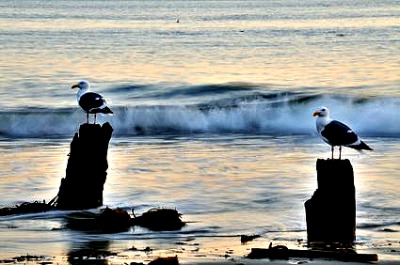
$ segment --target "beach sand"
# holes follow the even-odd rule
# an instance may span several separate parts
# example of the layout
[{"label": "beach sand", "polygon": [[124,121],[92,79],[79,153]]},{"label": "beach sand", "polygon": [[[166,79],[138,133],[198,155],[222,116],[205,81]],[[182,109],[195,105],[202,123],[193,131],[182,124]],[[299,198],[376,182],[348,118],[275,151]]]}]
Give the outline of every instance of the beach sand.
[{"label": "beach sand", "polygon": [[[27,264],[110,264],[120,265],[125,264],[148,264],[152,261],[160,257],[165,258],[177,257],[180,264],[220,265],[229,264],[233,264],[237,265],[242,264],[248,265],[271,264],[322,264],[326,265],[341,264],[357,265],[368,264],[378,264],[391,265],[400,264],[398,253],[399,245],[396,246],[388,244],[385,248],[364,248],[356,251],[357,253],[364,254],[378,254],[379,261],[366,263],[360,262],[349,262],[319,258],[312,259],[301,257],[292,257],[288,259],[271,259],[267,258],[259,259],[250,259],[246,257],[250,252],[252,248],[266,248],[268,247],[264,238],[258,238],[246,244],[242,244],[239,237],[227,237],[225,238],[197,238],[183,239],[176,242],[174,246],[164,246],[159,248],[155,245],[145,247],[139,244],[137,247],[133,246],[125,250],[121,250],[113,249],[108,251],[92,249],[91,253],[78,257],[79,250],[75,253],[70,253],[66,256],[47,257],[38,255],[31,255],[38,258],[29,261],[23,258],[26,254],[21,256],[18,261],[12,259],[0,261],[0,263]],[[308,249],[301,244],[296,245],[286,245],[291,249]],[[273,242],[276,245],[281,242]]]}]

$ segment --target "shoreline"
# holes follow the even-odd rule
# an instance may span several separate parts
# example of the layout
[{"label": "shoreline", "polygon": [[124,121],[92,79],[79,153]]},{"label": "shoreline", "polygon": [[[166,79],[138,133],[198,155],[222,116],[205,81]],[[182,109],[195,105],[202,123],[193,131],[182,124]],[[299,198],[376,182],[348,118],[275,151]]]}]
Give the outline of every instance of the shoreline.
[{"label": "shoreline", "polygon": [[[356,252],[360,254],[378,254],[378,261],[374,262],[360,262],[333,260],[325,258],[291,257],[287,259],[272,259],[268,258],[256,259],[246,258],[253,248],[268,248],[267,241],[263,238],[252,241],[247,244],[241,244],[239,238],[232,237],[230,238],[189,238],[167,245],[160,243],[160,249],[155,242],[152,246],[140,245],[123,250],[113,247],[108,250],[99,248],[86,249],[84,248],[78,249],[65,255],[45,256],[40,253],[34,254],[30,253],[15,257],[11,257],[0,259],[0,264],[56,264],[60,265],[69,264],[113,264],[117,265],[134,264],[148,264],[160,257],[165,258],[177,257],[179,264],[222,265],[226,264],[245,265],[276,264],[324,264],[328,265],[339,264],[359,265],[366,264],[376,264],[391,265],[400,264],[399,256],[400,241],[397,246],[387,244],[385,248],[377,248],[371,247],[360,249],[356,248]],[[286,245],[291,249],[305,250],[308,249],[302,246],[291,245],[276,241],[273,245]],[[30,256],[31,260],[26,259]],[[167,264],[176,264],[174,263],[164,263]]]}]

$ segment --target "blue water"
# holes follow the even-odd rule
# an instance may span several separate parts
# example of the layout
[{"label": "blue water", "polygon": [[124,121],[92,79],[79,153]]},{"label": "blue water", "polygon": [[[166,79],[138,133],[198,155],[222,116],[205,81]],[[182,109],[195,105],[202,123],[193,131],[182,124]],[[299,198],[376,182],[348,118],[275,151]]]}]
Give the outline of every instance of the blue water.
[{"label": "blue water", "polygon": [[[343,156],[350,159],[355,170],[357,194],[357,250],[378,253],[385,260],[397,260],[399,250],[399,151],[400,119],[397,111],[400,106],[399,74],[400,4],[396,1],[255,1],[14,1],[0,0],[0,147],[2,158],[0,165],[0,205],[11,205],[23,201],[50,199],[57,193],[60,180],[64,176],[70,139],[87,117],[76,103],[76,91],[70,87],[81,79],[89,80],[92,89],[104,96],[115,115],[98,117],[100,123],[110,122],[114,129],[109,151],[109,171],[104,193],[105,205],[122,207],[140,212],[156,206],[176,207],[190,223],[183,231],[161,235],[143,229],[113,235],[94,235],[62,230],[64,213],[57,212],[36,216],[19,216],[0,219],[0,258],[28,253],[52,256],[67,256],[72,251],[106,241],[105,247],[118,253],[125,251],[130,258],[122,262],[146,259],[125,250],[133,245],[144,247],[150,245],[158,250],[174,248],[186,260],[194,255],[175,246],[176,241],[193,239],[201,254],[218,256],[211,249],[224,250],[228,241],[240,257],[249,247],[237,245],[239,234],[263,234],[253,247],[259,247],[273,241],[296,246],[299,240],[306,241],[306,228],[303,204],[316,189],[315,159],[330,157],[330,148],[317,137],[312,112],[321,105],[329,106],[333,117],[350,125],[375,151],[366,153],[345,149]],[[246,215],[245,222],[237,222]],[[167,253],[155,251],[154,255]]]}]

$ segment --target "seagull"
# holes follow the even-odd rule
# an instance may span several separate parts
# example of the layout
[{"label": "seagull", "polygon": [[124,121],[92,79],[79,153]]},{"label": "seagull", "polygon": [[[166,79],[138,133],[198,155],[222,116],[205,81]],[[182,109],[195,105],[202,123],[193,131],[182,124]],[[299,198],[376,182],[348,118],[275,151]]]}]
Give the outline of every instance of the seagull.
[{"label": "seagull", "polygon": [[321,107],[312,114],[316,118],[316,128],[318,133],[322,138],[325,142],[331,145],[331,150],[332,154],[331,158],[334,159],[334,147],[339,145],[339,161],[341,158],[341,154],[342,146],[349,147],[358,150],[374,150],[363,142],[353,130],[342,122],[330,118],[329,113],[329,109],[326,107]]},{"label": "seagull", "polygon": [[113,114],[112,110],[106,105],[106,102],[103,97],[99,94],[89,91],[90,85],[88,81],[83,80],[78,83],[73,85],[70,89],[79,88],[77,95],[77,99],[78,103],[82,109],[86,112],[87,116],[87,123],[89,123],[89,114],[94,114],[94,124],[96,123],[96,119],[97,113],[109,114]]}]

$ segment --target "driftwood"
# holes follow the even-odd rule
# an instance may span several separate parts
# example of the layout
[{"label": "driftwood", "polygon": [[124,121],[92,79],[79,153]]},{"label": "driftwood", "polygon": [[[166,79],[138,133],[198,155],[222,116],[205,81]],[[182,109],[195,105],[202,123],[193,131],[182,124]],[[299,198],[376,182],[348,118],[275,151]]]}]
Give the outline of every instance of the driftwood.
[{"label": "driftwood", "polygon": [[279,245],[272,247],[272,242],[268,248],[252,248],[250,253],[246,258],[253,259],[261,259],[266,258],[273,259],[277,259],[302,258],[306,258],[313,259],[317,258],[324,259],[331,259],[340,261],[351,262],[371,262],[378,261],[378,256],[375,254],[360,254],[356,253],[353,249],[347,249],[325,250],[296,250],[289,249],[285,246]]}]

